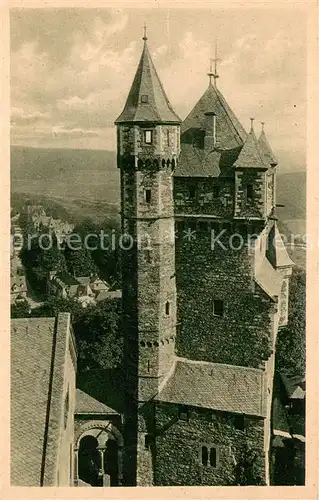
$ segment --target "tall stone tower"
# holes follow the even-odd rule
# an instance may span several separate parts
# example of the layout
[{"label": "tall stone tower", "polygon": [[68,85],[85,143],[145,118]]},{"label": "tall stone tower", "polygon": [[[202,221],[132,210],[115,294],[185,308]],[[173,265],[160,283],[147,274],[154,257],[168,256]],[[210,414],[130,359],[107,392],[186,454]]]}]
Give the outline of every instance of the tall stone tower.
[{"label": "tall stone tower", "polygon": [[156,71],[149,52],[146,35],[143,35],[144,45],[141,57],[124,109],[116,121],[117,129],[117,162],[121,172],[121,209],[122,231],[123,326],[125,337],[125,352],[127,408],[125,414],[126,440],[126,462],[127,484],[141,484],[141,475],[143,484],[150,484],[152,479],[145,470],[151,471],[150,455],[142,452],[148,448],[147,425],[148,402],[156,395],[161,384],[172,368],[174,360],[174,348],[176,333],[175,235],[174,228],[173,174],[179,155],[179,139],[180,119],[172,109]]}]

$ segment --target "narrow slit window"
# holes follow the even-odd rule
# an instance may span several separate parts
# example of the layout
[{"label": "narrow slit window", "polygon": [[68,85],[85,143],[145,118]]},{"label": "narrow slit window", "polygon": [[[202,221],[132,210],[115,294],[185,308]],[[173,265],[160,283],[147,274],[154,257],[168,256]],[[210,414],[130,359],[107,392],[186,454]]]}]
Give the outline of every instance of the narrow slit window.
[{"label": "narrow slit window", "polygon": [[185,406],[181,406],[179,409],[179,419],[184,421],[188,422],[189,418],[189,412],[187,407]]},{"label": "narrow slit window", "polygon": [[150,203],[151,201],[151,189],[145,189],[144,193],[145,197],[145,199],[146,203]]},{"label": "narrow slit window", "polygon": [[147,433],[145,436],[145,449],[148,449],[146,450],[150,449],[150,437]]},{"label": "narrow slit window", "polygon": [[167,145],[170,146],[170,132],[171,131],[167,130]]},{"label": "narrow slit window", "polygon": [[221,300],[218,299],[213,301],[213,312],[214,316],[223,317],[224,313],[224,302]]},{"label": "narrow slit window", "polygon": [[216,467],[217,463],[217,453],[216,448],[212,447],[214,448],[210,448],[209,457],[209,462],[211,467]]},{"label": "narrow slit window", "polygon": [[150,372],[150,360],[148,360],[147,363],[147,371]]},{"label": "narrow slit window", "polygon": [[170,303],[168,300],[165,305],[165,312],[167,316],[170,314]]},{"label": "narrow slit window", "polygon": [[152,255],[151,250],[147,249],[144,251],[145,261],[148,263],[152,263]]},{"label": "narrow slit window", "polygon": [[146,144],[152,144],[152,131],[150,130],[146,130],[144,133],[144,139]]},{"label": "narrow slit window", "polygon": [[247,184],[246,189],[246,196],[247,200],[252,200],[253,198],[253,185],[251,184]]},{"label": "narrow slit window", "polygon": [[195,198],[196,195],[196,191],[195,186],[190,186],[189,189],[189,196],[191,199]]},{"label": "narrow slit window", "polygon": [[208,464],[208,450],[207,446],[202,446],[201,451],[201,459],[202,465],[207,466]]}]

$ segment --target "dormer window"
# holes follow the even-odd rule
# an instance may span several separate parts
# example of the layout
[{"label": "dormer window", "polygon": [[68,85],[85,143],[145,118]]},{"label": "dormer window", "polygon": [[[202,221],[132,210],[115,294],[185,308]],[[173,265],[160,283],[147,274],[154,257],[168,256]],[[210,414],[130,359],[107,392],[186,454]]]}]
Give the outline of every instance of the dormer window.
[{"label": "dormer window", "polygon": [[141,103],[148,103],[148,95],[141,95]]},{"label": "dormer window", "polygon": [[146,144],[152,144],[153,138],[152,130],[145,130],[144,133],[144,140]]}]

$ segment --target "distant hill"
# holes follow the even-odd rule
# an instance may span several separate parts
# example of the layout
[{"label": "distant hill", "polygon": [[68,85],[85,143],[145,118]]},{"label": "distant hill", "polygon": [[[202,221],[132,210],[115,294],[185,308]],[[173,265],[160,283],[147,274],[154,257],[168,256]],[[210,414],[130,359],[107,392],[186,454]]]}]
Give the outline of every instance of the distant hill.
[{"label": "distant hill", "polygon": [[[66,210],[76,218],[83,217],[101,218],[109,215],[118,216],[120,191],[119,186],[119,172],[116,166],[116,153],[111,151],[96,150],[42,149],[11,146],[11,187],[12,193],[20,193],[35,197],[47,197],[63,205]],[[306,172],[292,172],[277,175],[277,202],[286,206],[278,209],[278,214],[286,231],[303,233],[305,229],[306,203]]]}]

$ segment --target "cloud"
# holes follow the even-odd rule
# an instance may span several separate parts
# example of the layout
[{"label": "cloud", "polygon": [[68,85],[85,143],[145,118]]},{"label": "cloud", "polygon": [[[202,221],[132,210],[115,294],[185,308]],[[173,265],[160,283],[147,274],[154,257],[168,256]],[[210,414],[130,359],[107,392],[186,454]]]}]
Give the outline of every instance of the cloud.
[{"label": "cloud", "polygon": [[[23,13],[18,20],[12,16],[11,96],[12,108],[12,141],[29,143],[54,144],[64,147],[87,143],[87,147],[115,148],[115,132],[113,124],[125,102],[141,54],[141,44],[131,29],[137,23],[135,13],[113,9],[53,10],[49,15],[39,10]],[[267,29],[257,29],[258,24],[247,23],[248,29],[239,29],[237,24],[225,37],[219,68],[220,77],[218,84],[226,99],[244,126],[248,128],[250,116],[255,116],[256,121],[266,121],[267,136],[279,150],[290,149],[292,137],[294,149],[304,148],[305,142],[305,50],[301,38],[281,22],[280,27],[276,29],[276,22],[273,18]],[[173,106],[183,119],[208,86],[207,72],[212,51],[211,31],[206,31],[194,21],[183,25],[179,18],[177,29],[170,29],[169,39],[159,29],[156,17],[157,40],[149,40],[149,46],[161,80]]]}]

